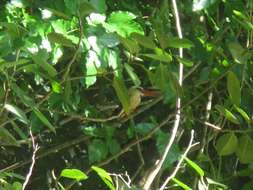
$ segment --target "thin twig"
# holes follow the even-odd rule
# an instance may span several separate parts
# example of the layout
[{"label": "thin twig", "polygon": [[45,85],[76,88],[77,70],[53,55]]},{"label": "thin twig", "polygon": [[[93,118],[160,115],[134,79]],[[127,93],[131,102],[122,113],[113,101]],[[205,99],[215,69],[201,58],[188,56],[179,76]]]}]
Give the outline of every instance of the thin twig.
[{"label": "thin twig", "polygon": [[[181,116],[181,98],[179,97],[177,97],[176,108],[176,115],[175,120],[170,139],[161,158],[158,162],[153,171],[151,171],[151,172],[147,178],[147,179],[143,186],[144,190],[149,190],[155,178],[161,169],[164,162],[173,143],[174,143],[180,122]],[[176,0],[172,0],[172,5],[173,7],[176,24],[176,25],[178,36],[181,40],[183,38],[180,21],[177,5]],[[178,80],[179,86],[182,86],[183,82],[183,71],[184,67],[182,63],[179,63],[179,78]],[[179,48],[179,57],[182,58],[183,58],[183,48]]]},{"label": "thin twig", "polygon": [[33,169],[35,164],[36,158],[36,152],[37,152],[39,148],[38,144],[35,144],[35,141],[30,127],[30,133],[32,144],[33,149],[32,160],[29,170],[28,174],[26,176],[25,182],[23,183],[22,190],[26,190],[25,189],[31,177]]},{"label": "thin twig", "polygon": [[174,170],[171,175],[167,177],[167,178],[163,184],[159,189],[160,190],[164,190],[166,186],[172,178],[174,178],[179,170],[182,163],[188,153],[192,147],[196,145],[194,144],[195,145],[191,144],[193,143],[194,135],[194,130],[191,131],[191,136],[188,147],[187,148],[181,158],[177,164],[176,168]]}]

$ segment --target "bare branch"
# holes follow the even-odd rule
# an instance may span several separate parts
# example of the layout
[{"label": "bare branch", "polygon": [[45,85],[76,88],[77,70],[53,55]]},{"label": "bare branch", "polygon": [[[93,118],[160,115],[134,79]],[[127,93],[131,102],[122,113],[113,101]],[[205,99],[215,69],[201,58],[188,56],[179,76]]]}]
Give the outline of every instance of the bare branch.
[{"label": "bare branch", "polygon": [[33,153],[32,156],[32,160],[29,170],[28,174],[26,176],[25,182],[23,183],[22,190],[26,190],[25,189],[31,177],[33,169],[35,164],[36,158],[36,152],[37,152],[39,148],[38,144],[35,144],[35,141],[30,127],[30,134],[32,142]]},{"label": "bare branch", "polygon": [[[152,170],[150,174],[147,178],[147,180],[144,185],[144,190],[149,190],[155,178],[161,169],[164,162],[173,143],[174,143],[180,122],[181,116],[181,98],[179,97],[177,98],[176,107],[176,113],[175,120],[171,135],[170,139],[167,145],[166,146],[165,151],[161,158],[155,166],[154,170]],[[176,25],[178,36],[181,40],[183,37],[180,22],[180,20],[177,5],[176,0],[172,0],[172,2],[174,13],[176,24]],[[179,66],[179,77],[178,82],[181,87],[183,83],[183,70],[184,68],[182,63],[180,63]],[[182,58],[183,58],[183,48],[179,48],[179,57]]]},{"label": "bare branch", "polygon": [[194,144],[195,145],[191,144],[193,143],[194,136],[194,132],[192,129],[191,134],[191,136],[188,147],[187,148],[179,161],[176,167],[170,176],[169,175],[163,184],[159,189],[160,190],[164,190],[166,186],[172,178],[174,178],[179,170],[182,163],[188,153],[192,147],[196,145]]}]

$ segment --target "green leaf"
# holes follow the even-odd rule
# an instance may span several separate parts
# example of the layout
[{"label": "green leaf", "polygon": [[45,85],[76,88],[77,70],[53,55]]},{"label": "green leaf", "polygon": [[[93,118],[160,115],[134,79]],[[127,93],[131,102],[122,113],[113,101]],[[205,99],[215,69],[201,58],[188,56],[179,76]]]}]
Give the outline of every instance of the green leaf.
[{"label": "green leaf", "polygon": [[248,124],[252,121],[251,120],[247,113],[242,109],[236,106],[235,107],[236,109],[241,115]]},{"label": "green leaf", "polygon": [[48,120],[44,115],[42,112],[41,112],[36,108],[32,108],[32,109],[36,116],[40,119],[42,123],[48,127],[51,131],[55,133],[56,132],[54,127]]},{"label": "green leaf", "polygon": [[99,139],[96,139],[92,141],[92,142],[88,147],[89,162],[92,163],[100,161],[106,158],[108,154],[108,148],[105,142]]},{"label": "green leaf", "polygon": [[223,107],[219,105],[216,105],[215,107],[221,114],[225,116],[225,118],[232,122],[232,123],[237,124],[239,125],[240,123],[239,121],[230,111]]},{"label": "green leaf", "polygon": [[90,0],[90,2],[93,6],[94,8],[95,6],[96,10],[98,10],[99,13],[105,13],[107,8],[106,4],[106,0]]},{"label": "green leaf", "polygon": [[217,1],[218,0],[193,0],[193,5],[192,10],[195,11],[200,11],[204,9],[206,9]]},{"label": "green leaf", "polygon": [[63,171],[62,169],[60,176],[63,177],[77,180],[78,181],[85,180],[89,177],[86,174],[81,171],[77,169],[64,169]]},{"label": "green leaf", "polygon": [[33,61],[38,65],[45,71],[47,72],[48,76],[52,78],[56,76],[57,75],[57,71],[56,70],[51,64],[47,63],[47,57],[48,57],[46,52],[41,50],[37,54],[33,54],[32,57]]},{"label": "green leaf", "polygon": [[187,59],[183,58],[181,58],[177,56],[176,58],[177,58],[179,62],[188,67],[192,67],[193,66],[193,62]]},{"label": "green leaf", "polygon": [[234,19],[239,22],[246,30],[253,30],[253,25],[249,18],[241,12],[237,10],[233,10],[233,14],[238,18]]},{"label": "green leaf", "polygon": [[172,61],[172,57],[171,54],[168,53],[162,50],[163,49],[156,48],[155,51],[156,54],[140,54],[142,55],[149,58],[159,61],[164,62],[168,62],[168,63]]},{"label": "green leaf", "polygon": [[204,176],[204,172],[201,167],[196,164],[196,163],[189,159],[190,158],[185,157],[184,159],[187,163],[189,165],[202,177]]},{"label": "green leaf", "polygon": [[231,100],[235,105],[240,106],[241,100],[241,94],[240,83],[237,77],[234,73],[230,71],[228,74],[227,79],[227,87],[229,95],[231,99]]},{"label": "green leaf", "polygon": [[177,48],[188,48],[188,49],[194,46],[194,45],[190,40],[186,39],[181,39],[177,37],[169,37],[165,40],[167,40],[166,42],[168,47]]},{"label": "green leaf", "polygon": [[109,150],[112,155],[114,155],[119,152],[120,152],[121,148],[120,145],[116,139],[111,138],[107,140],[107,145]]},{"label": "green leaf", "polygon": [[247,135],[244,135],[239,138],[239,142],[236,150],[236,154],[239,159],[240,162],[244,164],[245,164],[249,163],[253,161],[253,155],[252,153],[253,141],[251,137]]},{"label": "green leaf", "polygon": [[129,76],[133,82],[135,86],[140,86],[141,84],[141,82],[139,78],[135,72],[134,71],[133,67],[132,67],[128,64],[124,64],[126,70]]},{"label": "green leaf", "polygon": [[16,94],[25,105],[31,107],[35,105],[35,104],[34,100],[30,97],[29,97],[27,93],[20,88],[16,83],[12,83],[11,86],[11,88]]},{"label": "green leaf", "polygon": [[57,93],[61,93],[62,89],[61,84],[56,81],[52,81],[51,84],[53,92]]},{"label": "green leaf", "polygon": [[139,52],[140,50],[140,48],[137,42],[133,40],[121,37],[120,38],[119,37],[120,41],[124,47],[128,49],[130,53],[135,54]]},{"label": "green leaf", "polygon": [[216,149],[218,153],[220,156],[224,156],[232,154],[236,151],[238,143],[237,137],[236,137],[234,133],[230,132],[232,133],[228,133],[221,136],[219,138],[216,145]]},{"label": "green leaf", "polygon": [[181,189],[188,190],[193,190],[191,188],[181,181],[175,178],[172,178],[172,181],[176,183],[177,184],[179,184],[177,185],[183,188]]},{"label": "green leaf", "polygon": [[19,144],[15,137],[6,129],[2,127],[0,129],[0,145],[5,146],[19,146]]},{"label": "green leaf", "polygon": [[97,55],[97,53],[91,50],[88,53],[86,64],[86,72],[85,83],[87,87],[87,88],[94,84],[95,84],[95,83],[97,79],[97,70],[101,65],[101,63]]},{"label": "green leaf", "polygon": [[122,78],[116,77],[114,77],[113,84],[113,86],[120,101],[126,114],[129,114],[131,110],[130,109],[130,100],[129,96],[128,91]]},{"label": "green leaf", "polygon": [[75,45],[71,40],[67,38],[62,34],[54,32],[52,32],[47,35],[48,39],[51,43],[57,43],[63,46],[68,47],[75,47]]},{"label": "green leaf", "polygon": [[235,42],[230,42],[229,44],[228,42],[228,47],[231,53],[233,58],[234,58],[235,62],[243,64],[246,64],[249,59],[250,59],[251,55],[251,53],[244,49],[239,43]]},{"label": "green leaf", "polygon": [[89,2],[86,0],[82,1],[81,1],[80,5],[78,7],[79,15],[77,16],[81,16],[79,17],[83,18],[91,14],[92,13],[97,11],[93,5]]},{"label": "green leaf", "polygon": [[111,190],[116,190],[113,183],[112,179],[108,173],[103,169],[95,166],[90,167],[96,172],[99,176],[106,184],[110,189]]},{"label": "green leaf", "polygon": [[21,59],[17,61],[8,62],[2,61],[0,61],[0,70],[7,69],[14,67],[21,66],[26,64],[30,61],[25,59]]},{"label": "green leaf", "polygon": [[4,107],[5,109],[17,116],[20,121],[26,124],[30,123],[29,122],[26,116],[26,115],[22,110],[15,106],[9,104],[5,104]]},{"label": "green leaf", "polygon": [[147,37],[138,33],[132,33],[131,36],[131,38],[135,40],[138,43],[143,46],[150,49],[155,49],[156,47],[155,43],[153,41],[150,37]]},{"label": "green leaf", "polygon": [[107,31],[111,32],[115,32],[121,36],[124,37],[128,37],[132,34],[130,33],[138,33],[144,35],[143,29],[142,28],[140,24],[133,20],[137,17],[134,14],[126,11],[125,12],[121,11],[117,11],[111,13],[107,21],[104,25]]}]

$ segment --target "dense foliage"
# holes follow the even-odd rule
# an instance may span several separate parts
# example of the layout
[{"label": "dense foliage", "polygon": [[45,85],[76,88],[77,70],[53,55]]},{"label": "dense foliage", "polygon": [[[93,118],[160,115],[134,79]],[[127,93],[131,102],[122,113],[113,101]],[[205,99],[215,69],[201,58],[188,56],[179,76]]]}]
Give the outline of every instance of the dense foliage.
[{"label": "dense foliage", "polygon": [[[178,165],[179,169],[168,185],[168,189],[237,189],[248,190],[253,189],[253,119],[253,66],[252,55],[253,29],[253,0],[191,0],[177,1],[180,24],[176,24],[175,16],[177,12],[171,1],[163,0],[127,0],[123,1],[111,0],[12,0],[8,1],[2,0],[0,6],[0,189],[20,190],[28,179],[26,189],[141,189],[157,160],[163,155],[168,142],[172,137],[172,130],[175,120],[178,98],[182,101],[180,122],[173,145],[152,185],[152,189],[158,189]],[[183,85],[180,84],[179,65],[184,66]],[[194,133],[194,146],[188,146],[192,129]],[[181,26],[183,38],[177,32]],[[190,152],[183,156],[188,147]],[[178,53],[183,49],[183,56]]]}]

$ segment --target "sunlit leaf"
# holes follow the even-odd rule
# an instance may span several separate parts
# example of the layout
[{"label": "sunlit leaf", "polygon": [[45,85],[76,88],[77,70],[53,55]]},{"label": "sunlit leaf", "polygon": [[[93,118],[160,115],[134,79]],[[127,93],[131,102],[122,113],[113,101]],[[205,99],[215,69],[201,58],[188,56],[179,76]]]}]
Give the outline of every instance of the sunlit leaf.
[{"label": "sunlit leaf", "polygon": [[183,182],[179,180],[176,178],[172,178],[173,183],[174,182],[183,189],[186,190],[193,190]]},{"label": "sunlit leaf", "polygon": [[227,119],[235,124],[240,124],[239,120],[228,110],[225,108],[219,105],[216,105],[215,107],[220,113],[224,115],[226,119]]},{"label": "sunlit leaf", "polygon": [[27,118],[25,113],[19,108],[10,104],[5,104],[4,107],[5,109],[17,116],[19,120],[26,124],[30,123],[29,122]]},{"label": "sunlit leaf", "polygon": [[177,48],[190,48],[194,46],[194,45],[190,40],[186,39],[182,39],[175,37],[168,37],[167,39],[166,37],[166,42],[168,47]]},{"label": "sunlit leaf", "polygon": [[177,57],[178,61],[188,67],[192,67],[194,63],[190,60],[183,58]]},{"label": "sunlit leaf", "polygon": [[204,170],[198,165],[193,161],[186,157],[184,159],[187,163],[187,164],[193,168],[199,175],[203,177],[204,175]]},{"label": "sunlit leaf", "polygon": [[108,173],[103,169],[95,166],[90,167],[96,172],[99,176],[106,184],[110,189],[111,190],[116,190],[113,183],[112,179]]},{"label": "sunlit leaf", "polygon": [[242,109],[236,106],[235,106],[237,111],[239,112],[244,119],[248,124],[252,121],[251,120],[247,113]]},{"label": "sunlit leaf", "polygon": [[138,33],[143,35],[144,33],[142,28],[140,24],[139,24],[135,21],[134,20],[136,17],[133,13],[120,11],[115,11],[117,12],[112,12],[108,18],[107,22],[104,25],[105,28],[110,32],[115,32],[121,36],[123,37],[127,37],[131,35],[131,33]]},{"label": "sunlit leaf", "polygon": [[206,9],[217,1],[218,0],[193,0],[193,5],[192,10],[195,11],[199,11],[205,9]]},{"label": "sunlit leaf", "polygon": [[62,169],[60,176],[63,177],[78,180],[76,181],[86,180],[88,177],[85,173],[80,170],[76,169],[64,169],[63,171]]}]

